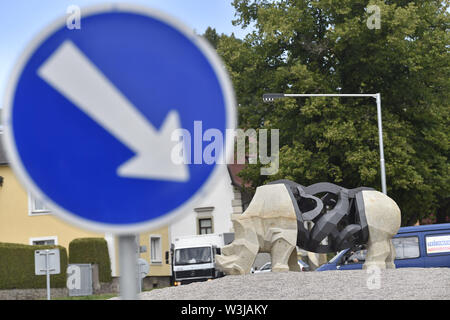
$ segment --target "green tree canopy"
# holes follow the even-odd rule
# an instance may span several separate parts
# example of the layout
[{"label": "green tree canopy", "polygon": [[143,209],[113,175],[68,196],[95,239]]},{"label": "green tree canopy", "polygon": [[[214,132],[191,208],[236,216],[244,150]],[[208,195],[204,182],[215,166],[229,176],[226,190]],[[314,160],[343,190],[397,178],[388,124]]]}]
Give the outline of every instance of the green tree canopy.
[{"label": "green tree canopy", "polygon": [[[243,40],[230,36],[211,37],[213,29],[207,33],[225,62],[234,84],[239,106],[239,127],[244,128],[280,128],[280,169],[274,176],[261,176],[259,166],[249,166],[241,175],[255,187],[269,181],[284,178],[306,185],[326,180],[347,187],[369,186],[380,190],[380,170],[376,107],[375,100],[371,98],[331,98],[287,99],[271,104],[262,103],[262,94],[271,92],[298,93],[381,93],[388,195],[398,203],[402,211],[403,225],[408,225],[435,212],[438,212],[438,222],[443,222],[449,214],[450,185],[448,156],[449,148],[449,93],[450,77],[448,1],[433,0],[425,1],[394,0],[388,1],[334,0],[234,0],[233,4],[236,9],[235,24],[245,28],[250,26],[254,29]],[[378,5],[381,15],[380,29],[370,29],[366,23],[373,13],[367,10],[368,5]]]},{"label": "green tree canopy", "polygon": [[208,27],[203,35],[216,50],[217,48],[217,46],[219,42],[221,36],[218,34],[215,28]]}]

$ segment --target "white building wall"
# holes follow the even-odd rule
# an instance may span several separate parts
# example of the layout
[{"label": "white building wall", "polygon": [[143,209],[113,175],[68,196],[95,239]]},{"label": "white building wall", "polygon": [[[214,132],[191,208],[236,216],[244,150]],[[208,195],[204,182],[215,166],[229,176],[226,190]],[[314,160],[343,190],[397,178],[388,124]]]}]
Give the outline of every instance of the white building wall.
[{"label": "white building wall", "polygon": [[[231,179],[228,172],[226,165],[220,165],[221,174],[217,180],[216,185],[209,190],[205,190],[201,197],[201,199],[195,207],[198,208],[214,207],[211,213],[213,224],[213,229],[214,233],[218,234],[232,231],[231,215],[233,211],[232,201],[234,200],[234,189],[231,183]],[[198,218],[209,214],[204,212],[197,212],[193,210],[180,216],[176,222],[170,225],[169,230],[171,241],[177,237],[182,236],[196,235],[198,227],[197,228]]]}]

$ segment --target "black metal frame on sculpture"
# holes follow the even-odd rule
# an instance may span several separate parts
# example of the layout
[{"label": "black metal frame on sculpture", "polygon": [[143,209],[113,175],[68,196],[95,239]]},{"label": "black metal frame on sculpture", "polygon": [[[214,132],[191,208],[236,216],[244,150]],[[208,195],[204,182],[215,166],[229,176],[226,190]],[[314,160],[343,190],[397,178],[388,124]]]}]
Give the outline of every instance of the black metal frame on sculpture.
[{"label": "black metal frame on sculpture", "polygon": [[[320,253],[334,252],[361,244],[367,244],[369,233],[365,213],[362,191],[367,190],[375,190],[371,188],[363,187],[352,189],[347,189],[331,183],[317,183],[306,187],[289,180],[278,180],[268,184],[284,184],[289,192],[297,217],[297,245],[301,248],[308,251]],[[310,230],[304,223],[309,223],[313,225]],[[327,244],[323,243],[323,239],[327,239]]]}]

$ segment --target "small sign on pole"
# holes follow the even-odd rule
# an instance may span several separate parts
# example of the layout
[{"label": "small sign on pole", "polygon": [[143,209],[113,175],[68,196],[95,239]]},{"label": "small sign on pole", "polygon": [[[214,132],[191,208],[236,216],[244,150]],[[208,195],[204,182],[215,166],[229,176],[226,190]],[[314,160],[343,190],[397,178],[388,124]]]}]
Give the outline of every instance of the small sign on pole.
[{"label": "small sign on pole", "polygon": [[59,249],[48,249],[44,250],[35,250],[35,275],[46,275],[47,291],[47,300],[50,300],[50,275],[55,274],[60,274],[60,258]]}]

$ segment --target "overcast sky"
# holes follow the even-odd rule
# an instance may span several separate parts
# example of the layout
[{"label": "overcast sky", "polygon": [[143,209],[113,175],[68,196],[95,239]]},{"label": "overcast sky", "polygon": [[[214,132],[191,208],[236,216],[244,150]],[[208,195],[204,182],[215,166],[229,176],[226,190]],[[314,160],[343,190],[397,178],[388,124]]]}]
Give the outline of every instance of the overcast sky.
[{"label": "overcast sky", "polygon": [[[77,5],[83,7],[106,2],[101,0],[0,0],[0,108],[3,102],[5,87],[13,67],[19,55],[31,39],[42,29],[57,18],[66,15],[67,8],[71,5]],[[128,3],[141,4],[161,10],[179,19],[198,33],[203,33],[208,26],[216,28],[217,32],[229,34],[234,32],[237,37],[243,37],[247,31],[233,26],[231,22],[234,18],[234,8],[231,4],[232,0],[121,0],[122,3]]]}]

